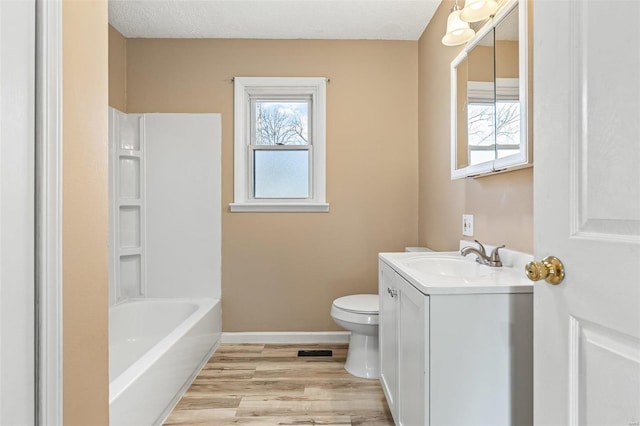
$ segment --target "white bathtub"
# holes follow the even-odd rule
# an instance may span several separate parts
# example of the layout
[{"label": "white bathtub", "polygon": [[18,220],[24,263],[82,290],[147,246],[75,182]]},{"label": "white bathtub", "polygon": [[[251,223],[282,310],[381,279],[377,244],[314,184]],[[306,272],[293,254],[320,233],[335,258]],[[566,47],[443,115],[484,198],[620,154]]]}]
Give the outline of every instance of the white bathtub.
[{"label": "white bathtub", "polygon": [[117,305],[110,309],[109,317],[110,389],[109,394],[110,424],[115,426],[126,425],[142,426],[161,423],[187,387],[218,345],[221,332],[220,301],[216,299],[141,299]]}]

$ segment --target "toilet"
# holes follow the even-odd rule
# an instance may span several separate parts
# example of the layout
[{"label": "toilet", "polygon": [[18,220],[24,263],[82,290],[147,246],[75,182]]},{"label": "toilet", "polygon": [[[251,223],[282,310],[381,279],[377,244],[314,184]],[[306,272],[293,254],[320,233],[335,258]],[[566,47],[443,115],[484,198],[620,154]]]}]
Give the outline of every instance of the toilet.
[{"label": "toilet", "polygon": [[379,377],[378,323],[379,301],[377,294],[358,294],[338,298],[332,303],[331,316],[337,324],[351,332],[345,368],[351,374],[357,377],[374,379]]}]

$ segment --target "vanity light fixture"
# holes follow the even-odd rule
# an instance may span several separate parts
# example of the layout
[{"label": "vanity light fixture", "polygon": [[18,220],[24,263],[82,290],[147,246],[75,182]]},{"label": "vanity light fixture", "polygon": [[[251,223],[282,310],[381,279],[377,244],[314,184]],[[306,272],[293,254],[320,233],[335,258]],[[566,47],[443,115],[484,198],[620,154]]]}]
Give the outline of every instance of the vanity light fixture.
[{"label": "vanity light fixture", "polygon": [[498,6],[498,2],[494,0],[466,0],[465,5],[460,14],[460,19],[465,22],[475,22],[483,20],[494,14]]},{"label": "vanity light fixture", "polygon": [[462,11],[458,8],[457,0],[448,17],[446,34],[442,39],[442,44],[446,46],[455,46],[463,44],[470,40],[475,35],[475,31],[471,29],[468,23],[461,20],[460,15]]}]

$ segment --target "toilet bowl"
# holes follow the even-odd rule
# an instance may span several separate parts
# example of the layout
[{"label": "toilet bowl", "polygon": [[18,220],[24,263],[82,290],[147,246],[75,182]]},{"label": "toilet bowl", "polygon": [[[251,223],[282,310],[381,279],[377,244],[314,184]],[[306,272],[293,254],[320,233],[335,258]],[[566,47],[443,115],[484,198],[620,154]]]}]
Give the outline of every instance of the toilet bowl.
[{"label": "toilet bowl", "polygon": [[357,377],[374,379],[379,377],[378,325],[379,301],[377,294],[360,294],[341,297],[333,301],[331,312],[331,316],[337,324],[351,332],[345,368],[349,373]]}]

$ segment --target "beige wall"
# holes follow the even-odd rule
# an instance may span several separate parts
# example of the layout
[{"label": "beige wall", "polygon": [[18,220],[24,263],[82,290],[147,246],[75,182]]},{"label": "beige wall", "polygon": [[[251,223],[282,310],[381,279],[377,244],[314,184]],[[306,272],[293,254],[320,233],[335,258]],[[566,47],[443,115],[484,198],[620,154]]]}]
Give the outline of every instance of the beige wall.
[{"label": "beige wall", "polygon": [[447,16],[454,2],[450,0],[445,0],[441,4],[419,41],[419,244],[439,250],[456,250],[461,236],[461,214],[466,213],[475,215],[475,238],[490,244],[505,244],[511,248],[528,252],[533,251],[533,237],[532,168],[525,169],[476,179],[450,181],[450,63],[463,48],[445,47],[439,42],[445,32]]},{"label": "beige wall", "polygon": [[[339,330],[329,315],[332,300],[342,295],[377,292],[377,252],[396,251],[417,243],[417,157],[418,149],[417,42],[273,40],[202,40],[128,39],[127,44],[127,112],[222,112],[222,287],[223,327],[225,331],[310,331]],[[327,87],[327,198],[331,205],[331,213],[229,213],[228,206],[233,196],[233,85],[230,79],[235,76],[326,76],[332,80]]]},{"label": "beige wall", "polygon": [[[471,50],[467,56],[467,60],[462,62],[458,67],[458,73],[462,75],[467,74],[467,80],[472,81],[486,81],[493,82],[494,78],[518,78],[519,74],[519,66],[518,41],[497,41],[495,48],[486,46],[478,45]],[[468,63],[468,71],[466,68],[462,69],[460,67]],[[494,53],[495,55],[495,70],[494,67]]]},{"label": "beige wall", "polygon": [[513,41],[497,40],[495,49],[496,75],[497,78],[519,78],[519,42]]},{"label": "beige wall", "polygon": [[494,50],[493,46],[490,47],[478,45],[467,55],[467,80],[472,81],[494,82]]},{"label": "beige wall", "polygon": [[64,340],[63,345],[64,425],[108,425],[108,381],[107,254],[107,90],[107,1],[63,1],[63,236],[63,302]]},{"label": "beige wall", "polygon": [[123,112],[126,112],[126,51],[127,39],[110,25],[108,27],[108,49],[109,85],[109,106],[113,107]]}]

